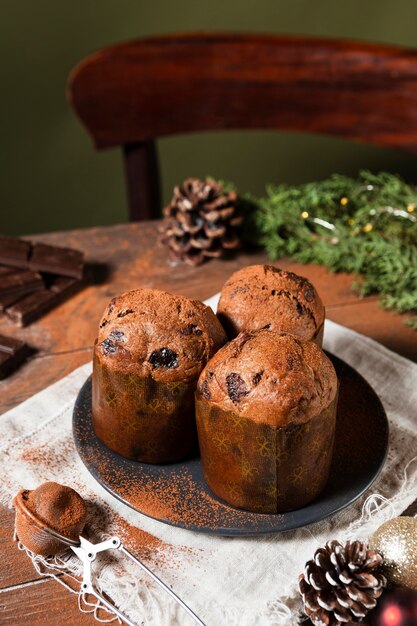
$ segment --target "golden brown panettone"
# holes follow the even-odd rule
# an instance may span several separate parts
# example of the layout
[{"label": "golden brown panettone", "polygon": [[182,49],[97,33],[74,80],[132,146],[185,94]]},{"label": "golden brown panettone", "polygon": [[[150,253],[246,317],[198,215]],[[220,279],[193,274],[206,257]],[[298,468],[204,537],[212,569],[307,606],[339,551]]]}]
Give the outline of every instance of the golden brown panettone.
[{"label": "golden brown panettone", "polygon": [[217,352],[202,371],[198,383],[196,401],[198,435],[204,473],[207,483],[214,493],[236,507],[264,513],[282,512],[298,508],[317,497],[326,484],[332,455],[336,414],[338,385],[337,377],[332,363],[315,343],[301,340],[293,336],[265,329],[241,334]]},{"label": "golden brown panettone", "polygon": [[152,463],[163,463],[177,460],[191,454],[196,446],[194,407],[194,393],[198,377],[205,364],[226,341],[224,330],[211,309],[198,301],[152,289],[140,289],[128,292],[112,300],[106,310],[100,323],[99,333],[94,352],[93,383],[93,424],[96,434],[108,447],[131,459]]},{"label": "golden brown panettone", "polygon": [[217,312],[218,316],[230,338],[237,336],[240,332],[258,330],[262,328],[293,334],[305,340],[313,340],[321,347],[325,314],[325,310],[321,300],[312,284],[305,278],[270,265],[255,265],[245,267],[232,275],[223,286]]}]

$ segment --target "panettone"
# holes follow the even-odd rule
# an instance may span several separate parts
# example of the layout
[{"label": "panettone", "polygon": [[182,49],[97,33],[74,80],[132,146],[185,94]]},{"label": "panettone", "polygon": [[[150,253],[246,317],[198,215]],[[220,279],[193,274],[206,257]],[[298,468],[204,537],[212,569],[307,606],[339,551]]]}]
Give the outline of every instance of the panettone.
[{"label": "panettone", "polygon": [[208,363],[200,375],[196,395],[197,428],[204,475],[207,483],[215,494],[236,507],[258,512],[269,513],[282,512],[299,508],[319,495],[327,481],[332,454],[336,415],[338,384],[336,373],[330,360],[315,343],[301,340],[293,336],[263,329],[258,331],[243,333],[219,350]]},{"label": "panettone", "polygon": [[232,275],[223,286],[217,312],[218,316],[230,338],[237,336],[240,332],[258,330],[263,328],[293,334],[302,339],[315,341],[321,347],[325,315],[324,306],[313,285],[305,278],[291,272],[285,271],[270,265],[254,265],[245,267]]},{"label": "panettone", "polygon": [[199,301],[153,289],[138,289],[114,298],[108,306],[100,323],[98,338],[94,350],[93,381],[93,426],[98,437],[111,449],[131,459],[152,463],[165,463],[180,459],[193,453],[196,446],[196,435],[194,411],[194,392],[199,374],[208,361],[226,341],[224,330],[211,309]]}]

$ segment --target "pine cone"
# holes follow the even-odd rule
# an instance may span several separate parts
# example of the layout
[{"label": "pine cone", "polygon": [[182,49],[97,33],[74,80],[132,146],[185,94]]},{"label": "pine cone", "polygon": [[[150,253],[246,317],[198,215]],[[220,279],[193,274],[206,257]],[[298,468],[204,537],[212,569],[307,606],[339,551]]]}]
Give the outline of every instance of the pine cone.
[{"label": "pine cone", "polygon": [[304,610],[315,626],[340,626],[345,623],[362,621],[369,611],[376,606],[377,600],[387,583],[386,579],[377,569],[384,559],[377,551],[369,549],[361,541],[348,542],[343,546],[337,541],[331,541],[315,552],[313,559],[307,562],[304,571],[299,577],[299,587],[304,603]]},{"label": "pine cone", "polygon": [[204,181],[194,178],[187,178],[181,186],[175,186],[173,197],[169,205],[164,208],[164,222],[162,226],[162,242],[169,247],[173,256],[194,265],[199,265],[208,257],[221,257],[225,250],[237,248],[240,243],[236,228],[242,223],[242,218],[238,210],[238,197],[235,191],[224,191],[221,184],[212,179]]}]

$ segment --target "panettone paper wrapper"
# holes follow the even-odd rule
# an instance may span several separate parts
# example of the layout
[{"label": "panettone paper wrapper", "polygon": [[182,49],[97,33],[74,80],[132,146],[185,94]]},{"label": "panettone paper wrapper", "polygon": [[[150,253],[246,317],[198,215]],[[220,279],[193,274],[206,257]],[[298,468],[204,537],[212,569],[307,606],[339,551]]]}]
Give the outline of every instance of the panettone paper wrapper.
[{"label": "panettone paper wrapper", "polygon": [[318,415],[305,423],[276,427],[241,415],[236,411],[225,411],[196,392],[196,416],[202,467],[207,484],[216,495],[235,507],[261,513],[279,513],[300,508],[317,497],[325,486],[328,479],[332,456],[336,421],[337,395],[330,405]]},{"label": "panettone paper wrapper", "polygon": [[102,364],[95,352],[93,363],[93,374],[92,383],[93,397],[92,406],[93,426],[97,435],[106,446],[123,456],[136,461],[151,463],[166,463],[185,458],[196,452],[197,446],[197,438],[195,422],[194,396],[196,381],[186,383],[181,381],[163,382],[156,381],[150,376],[144,377],[130,371],[125,372],[112,370]]}]

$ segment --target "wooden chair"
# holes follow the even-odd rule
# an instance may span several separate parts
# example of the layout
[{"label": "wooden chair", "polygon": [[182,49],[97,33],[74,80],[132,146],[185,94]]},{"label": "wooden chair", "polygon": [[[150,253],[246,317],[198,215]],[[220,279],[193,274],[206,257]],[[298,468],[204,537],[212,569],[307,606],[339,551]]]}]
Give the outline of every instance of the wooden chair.
[{"label": "wooden chair", "polygon": [[76,66],[69,78],[68,90],[70,102],[91,136],[97,150],[121,145],[124,152],[131,220],[157,218],[160,207],[159,179],[155,139],[169,135],[223,129],[284,129],[328,134],[398,149],[417,155],[417,51],[396,46],[339,40],[267,35],[201,33],[162,36],[138,40],[109,47],[87,57]]}]

